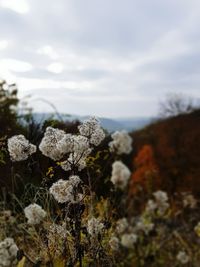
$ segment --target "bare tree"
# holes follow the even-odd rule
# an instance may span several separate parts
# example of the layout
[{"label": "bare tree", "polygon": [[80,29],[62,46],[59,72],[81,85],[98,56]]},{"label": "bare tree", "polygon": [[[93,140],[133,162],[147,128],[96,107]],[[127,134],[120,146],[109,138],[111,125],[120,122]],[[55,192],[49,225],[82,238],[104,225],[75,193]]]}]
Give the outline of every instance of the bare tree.
[{"label": "bare tree", "polygon": [[182,94],[172,93],[171,93],[167,95],[165,100],[159,103],[159,115],[162,117],[171,117],[176,116],[180,114],[190,113],[195,107],[194,102],[192,98]]}]

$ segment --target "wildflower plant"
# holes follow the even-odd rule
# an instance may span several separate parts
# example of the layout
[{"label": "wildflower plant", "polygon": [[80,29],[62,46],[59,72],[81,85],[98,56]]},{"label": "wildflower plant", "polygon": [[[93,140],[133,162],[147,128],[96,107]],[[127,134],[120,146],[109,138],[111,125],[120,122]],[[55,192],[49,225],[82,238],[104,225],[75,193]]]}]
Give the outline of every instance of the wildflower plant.
[{"label": "wildflower plant", "polygon": [[[109,230],[110,226],[108,220],[110,219],[108,215],[102,214],[98,214],[95,210],[96,200],[95,193],[92,189],[93,177],[90,177],[88,163],[88,159],[91,155],[106,137],[105,131],[101,128],[99,120],[93,117],[78,125],[78,134],[65,133],[65,131],[51,127],[47,127],[40,144],[39,149],[44,156],[48,157],[66,172],[66,176],[61,178],[55,178],[53,174],[53,168],[47,172],[51,174],[52,183],[48,189],[49,193],[57,204],[60,211],[58,217],[51,213],[52,217],[47,216],[47,212],[37,203],[30,203],[24,210],[24,214],[27,220],[27,224],[36,229],[35,234],[40,236],[40,245],[43,239],[43,251],[46,251],[46,259],[41,253],[40,257],[42,261],[54,262],[54,258],[53,254],[58,255],[63,259],[67,266],[74,266],[78,264],[82,266],[87,262],[99,262],[103,267],[103,262],[112,265],[112,256],[108,253],[110,249],[108,236],[110,235]],[[11,137],[8,141],[8,150],[12,161],[20,161],[25,160],[36,151],[36,147],[28,142],[22,135]],[[113,165],[111,184],[123,190],[127,184],[130,176],[130,170],[120,161],[116,161]],[[131,143],[127,133],[123,132],[118,139],[110,142],[110,146],[118,150],[118,154],[127,153],[127,148]],[[53,246],[54,237],[61,232],[63,236],[57,244]],[[83,171],[87,179],[86,183],[82,178]],[[120,142],[124,143],[120,148]],[[115,142],[114,147],[111,142]],[[54,249],[56,246],[56,254]]]},{"label": "wildflower plant", "polygon": [[5,238],[4,240],[0,242],[0,267],[8,266],[12,266],[17,263],[17,256],[18,248],[13,239],[11,238]]},{"label": "wildflower plant", "polygon": [[[63,130],[47,126],[39,146],[39,151],[53,162],[54,166],[49,166],[40,188],[42,197],[37,197],[38,192],[23,209],[23,219],[19,216],[19,224],[13,223],[15,229],[12,233],[16,238],[17,247],[13,238],[8,237],[6,232],[5,236],[1,236],[0,251],[0,260],[3,256],[6,262],[3,266],[8,266],[15,263],[18,247],[23,248],[23,256],[33,264],[42,264],[46,266],[97,266],[101,267],[108,266],[132,267],[183,266],[197,266],[200,258],[200,251],[197,246],[189,245],[193,243],[200,244],[200,215],[190,219],[190,212],[199,211],[199,203],[192,194],[181,195],[182,199],[172,203],[170,196],[162,189],[145,196],[141,207],[136,210],[128,203],[128,191],[131,172],[123,161],[123,156],[132,152],[132,138],[124,131],[113,133],[106,149],[100,150],[101,144],[106,137],[106,133],[101,127],[98,119],[92,117],[79,125],[77,134],[67,133]],[[12,161],[23,161],[36,152],[36,146],[31,144],[23,135],[8,138],[8,150]],[[104,179],[109,185],[109,195],[100,198],[94,188],[99,179]],[[62,175],[56,175],[54,168],[62,169]],[[9,246],[3,245],[1,250],[1,243],[5,244],[5,240],[10,240]],[[99,162],[103,157],[105,165]],[[12,257],[6,259],[6,255],[12,255]],[[13,253],[6,253],[11,249]],[[108,171],[104,172],[107,167]]]}]

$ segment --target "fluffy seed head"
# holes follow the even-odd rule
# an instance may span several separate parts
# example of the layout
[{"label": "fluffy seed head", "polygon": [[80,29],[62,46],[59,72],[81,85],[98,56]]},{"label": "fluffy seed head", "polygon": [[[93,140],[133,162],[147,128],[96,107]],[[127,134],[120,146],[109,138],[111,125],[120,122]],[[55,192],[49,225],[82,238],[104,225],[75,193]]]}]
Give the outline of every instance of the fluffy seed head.
[{"label": "fluffy seed head", "polygon": [[123,234],[121,238],[121,243],[124,247],[129,248],[133,248],[135,243],[137,242],[138,236],[136,234],[132,233],[130,234]]},{"label": "fluffy seed head", "polygon": [[24,209],[25,216],[28,220],[28,224],[30,224],[34,225],[38,224],[42,222],[46,216],[46,212],[42,209],[42,207],[35,203],[33,204],[31,204]]},{"label": "fluffy seed head", "polygon": [[111,135],[111,136],[113,140],[109,143],[110,151],[113,152],[114,152],[119,155],[124,154],[129,154],[132,150],[132,139],[126,131],[116,131],[115,133]]},{"label": "fluffy seed head", "polygon": [[104,227],[103,223],[100,222],[100,220],[93,217],[89,220],[88,221],[87,226],[87,230],[90,235],[94,237],[95,236],[97,236],[100,232],[101,234],[101,232]]},{"label": "fluffy seed head", "polygon": [[15,263],[16,265],[16,260],[17,256],[18,248],[13,239],[14,238],[7,238],[0,242],[0,266],[5,267],[9,267],[14,265]]},{"label": "fluffy seed head", "polygon": [[16,135],[8,139],[8,150],[12,161],[22,161],[28,159],[29,156],[36,152],[36,146],[30,143],[29,142],[23,135]]},{"label": "fluffy seed head", "polygon": [[111,182],[117,187],[123,190],[126,186],[130,177],[131,173],[129,169],[128,169],[126,165],[125,165],[120,161],[115,161],[112,166],[112,171]]}]

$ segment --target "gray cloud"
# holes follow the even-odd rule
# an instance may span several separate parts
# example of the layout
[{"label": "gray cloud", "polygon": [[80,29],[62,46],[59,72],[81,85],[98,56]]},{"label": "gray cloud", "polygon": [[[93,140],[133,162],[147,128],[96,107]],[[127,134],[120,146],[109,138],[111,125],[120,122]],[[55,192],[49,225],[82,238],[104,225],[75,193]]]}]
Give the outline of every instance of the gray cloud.
[{"label": "gray cloud", "polygon": [[[122,1],[108,0],[69,0],[47,1],[32,0],[26,1],[30,8],[28,13],[22,14],[18,13],[14,10],[2,7],[0,1],[0,10],[1,32],[0,40],[7,40],[8,44],[6,48],[0,50],[0,76],[18,84],[20,96],[31,93],[34,100],[41,97],[53,102],[62,112],[73,113],[112,116],[156,115],[157,105],[158,100],[168,92],[185,92],[199,98],[200,94],[199,86],[200,80],[199,76],[200,68],[200,37],[199,33],[200,21],[200,4],[198,0],[166,0],[162,1],[156,0],[149,1],[145,0],[128,0]],[[28,70],[21,69],[21,72],[16,71],[21,60],[28,63],[33,67]],[[41,110],[41,103],[34,101],[30,104],[37,110]],[[63,66],[57,74],[50,66]],[[8,59],[15,59],[13,67]],[[47,104],[44,109],[48,109]]]}]

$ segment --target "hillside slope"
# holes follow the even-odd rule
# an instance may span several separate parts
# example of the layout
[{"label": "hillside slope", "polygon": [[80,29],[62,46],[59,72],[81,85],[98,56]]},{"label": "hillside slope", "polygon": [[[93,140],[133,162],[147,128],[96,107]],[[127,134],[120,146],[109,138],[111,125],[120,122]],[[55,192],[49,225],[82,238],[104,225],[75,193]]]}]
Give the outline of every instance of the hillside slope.
[{"label": "hillside slope", "polygon": [[[159,170],[160,183],[164,189],[173,192],[181,190],[192,190],[192,191],[200,194],[200,109],[188,114],[184,114],[163,120],[158,121],[143,129],[132,133],[132,136],[134,140],[134,159],[145,145],[150,145],[152,148],[155,160]],[[133,168],[135,169],[138,167],[134,165]]]}]

